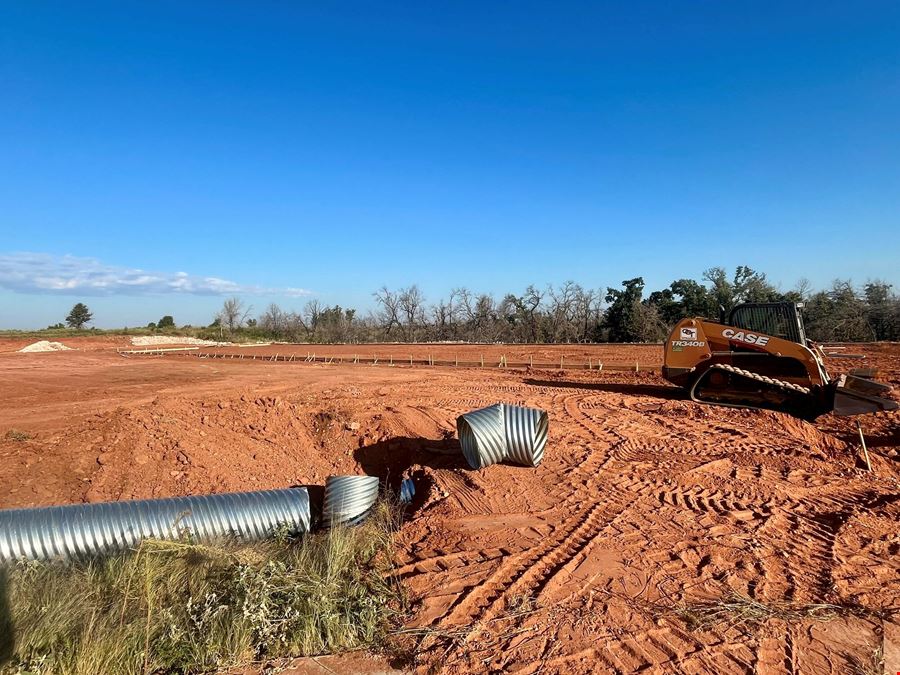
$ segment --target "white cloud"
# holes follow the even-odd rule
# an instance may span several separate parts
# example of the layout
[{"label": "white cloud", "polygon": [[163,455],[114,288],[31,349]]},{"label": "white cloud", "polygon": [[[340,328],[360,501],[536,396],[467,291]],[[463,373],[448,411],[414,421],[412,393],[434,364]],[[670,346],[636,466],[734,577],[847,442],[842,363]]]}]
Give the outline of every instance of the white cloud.
[{"label": "white cloud", "polygon": [[278,295],[296,297],[311,295],[307,289],[293,287],[281,288],[242,284],[217,277],[192,275],[185,272],[168,273],[150,272],[140,269],[114,266],[103,263],[97,259],[65,255],[61,256],[42,253],[21,252],[0,254],[0,288],[22,293],[72,295],[136,295],[177,293],[200,295]]}]

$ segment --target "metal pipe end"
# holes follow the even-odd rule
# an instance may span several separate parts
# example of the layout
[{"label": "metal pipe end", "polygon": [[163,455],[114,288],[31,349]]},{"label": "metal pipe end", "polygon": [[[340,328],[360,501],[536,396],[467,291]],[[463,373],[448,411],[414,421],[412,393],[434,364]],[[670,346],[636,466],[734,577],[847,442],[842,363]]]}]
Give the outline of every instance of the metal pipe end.
[{"label": "metal pipe end", "polygon": [[352,525],[358,524],[367,518],[378,497],[379,485],[379,478],[375,476],[366,476],[353,475],[349,476],[329,476],[326,480],[323,510],[323,524],[327,527],[334,526],[339,524]]}]

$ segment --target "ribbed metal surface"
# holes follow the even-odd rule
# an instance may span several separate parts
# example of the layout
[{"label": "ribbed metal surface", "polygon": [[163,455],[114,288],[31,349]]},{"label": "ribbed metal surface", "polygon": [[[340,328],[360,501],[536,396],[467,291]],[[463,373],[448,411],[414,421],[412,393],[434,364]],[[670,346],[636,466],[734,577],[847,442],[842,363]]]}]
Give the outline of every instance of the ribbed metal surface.
[{"label": "ribbed metal surface", "polygon": [[503,404],[497,404],[492,406],[466,413],[457,418],[457,430],[463,454],[470,466],[474,469],[479,469],[490,465],[502,462],[506,454],[506,442],[504,433]]},{"label": "ribbed metal surface", "polygon": [[535,467],[541,462],[546,444],[549,425],[547,413],[538,409],[501,404],[462,414],[457,420],[457,429],[463,454],[471,468],[478,469],[507,460],[523,465]]},{"label": "ribbed metal surface", "polygon": [[406,504],[411,503],[415,495],[415,485],[413,479],[407,478],[401,482],[399,499],[401,503]]},{"label": "ribbed metal surface", "polygon": [[357,524],[366,518],[377,499],[379,487],[379,478],[375,476],[331,476],[326,479],[323,513],[323,523],[326,527],[338,524]]},{"label": "ribbed metal surface", "polygon": [[504,420],[506,444],[506,459],[517,464],[534,467],[538,466],[542,459],[547,439],[549,424],[547,413],[539,409],[507,405],[504,408]]},{"label": "ribbed metal surface", "polygon": [[23,559],[80,558],[134,547],[140,540],[150,538],[166,540],[176,539],[188,534],[202,540],[231,537],[247,540],[264,539],[279,527],[286,527],[297,533],[310,531],[310,504],[306,488],[290,489],[91,504],[84,504],[24,509],[0,510],[0,563]]}]

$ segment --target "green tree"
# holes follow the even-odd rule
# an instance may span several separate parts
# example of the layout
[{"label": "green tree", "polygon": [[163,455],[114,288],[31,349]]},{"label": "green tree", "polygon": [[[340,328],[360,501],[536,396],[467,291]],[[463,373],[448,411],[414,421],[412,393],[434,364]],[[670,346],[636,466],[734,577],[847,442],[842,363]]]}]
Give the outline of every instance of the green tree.
[{"label": "green tree", "polygon": [[650,305],[655,307],[661,320],[671,326],[686,317],[718,318],[718,308],[712,293],[704,286],[696,281],[689,279],[681,279],[672,283],[669,288],[651,293],[648,299]]},{"label": "green tree", "polygon": [[91,322],[93,316],[88,307],[83,303],[78,302],[72,309],[65,320],[67,324],[70,328],[80,329],[84,327],[84,325]]},{"label": "green tree", "polygon": [[613,342],[625,342],[636,341],[640,339],[636,332],[639,309],[645,284],[642,276],[621,282],[624,289],[620,290],[608,287],[605,299],[610,305],[605,315],[604,326],[608,331],[608,341]]},{"label": "green tree", "polygon": [[867,282],[864,287],[864,295],[868,308],[868,321],[874,333],[876,340],[896,340],[900,335],[900,300],[891,291],[892,285],[879,280]]},{"label": "green tree", "polygon": [[164,315],[157,323],[157,327],[161,329],[168,328],[175,328],[175,323],[173,317],[170,315]]}]

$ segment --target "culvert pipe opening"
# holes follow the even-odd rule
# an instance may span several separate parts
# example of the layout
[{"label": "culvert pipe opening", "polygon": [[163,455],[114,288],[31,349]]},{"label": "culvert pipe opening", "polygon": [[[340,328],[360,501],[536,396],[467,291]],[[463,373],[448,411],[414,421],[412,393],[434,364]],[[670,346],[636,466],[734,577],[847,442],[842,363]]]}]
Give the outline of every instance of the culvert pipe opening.
[{"label": "culvert pipe opening", "polygon": [[542,460],[547,440],[549,425],[549,415],[543,410],[501,403],[461,415],[457,420],[457,430],[463,454],[468,464],[475,470],[507,460],[524,466],[537,467]]}]

